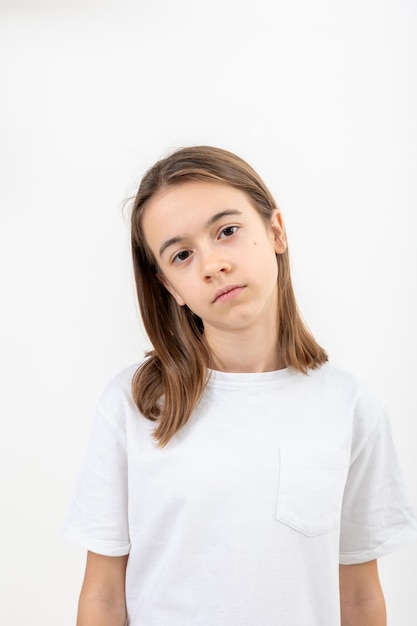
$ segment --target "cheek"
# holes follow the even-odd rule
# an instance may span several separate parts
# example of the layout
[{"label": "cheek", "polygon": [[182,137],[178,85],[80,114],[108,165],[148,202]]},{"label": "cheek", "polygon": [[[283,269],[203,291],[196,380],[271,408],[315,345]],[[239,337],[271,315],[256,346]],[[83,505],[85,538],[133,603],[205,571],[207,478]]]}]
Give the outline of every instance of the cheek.
[{"label": "cheek", "polygon": [[159,277],[160,282],[164,285],[165,289],[167,290],[180,306],[184,306],[185,302],[183,298],[181,286],[169,279],[171,278],[166,274],[162,275],[162,273]]},{"label": "cheek", "polygon": [[265,277],[268,276],[271,280],[276,281],[278,277],[278,268],[277,255],[274,249],[272,248],[265,254],[263,262],[259,264],[262,266],[262,271]]}]

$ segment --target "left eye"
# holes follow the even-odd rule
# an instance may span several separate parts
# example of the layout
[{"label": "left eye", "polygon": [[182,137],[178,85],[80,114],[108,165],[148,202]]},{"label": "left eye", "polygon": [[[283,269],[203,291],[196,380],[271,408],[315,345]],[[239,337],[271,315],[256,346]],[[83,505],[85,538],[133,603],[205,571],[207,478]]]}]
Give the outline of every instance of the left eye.
[{"label": "left eye", "polygon": [[182,250],[176,254],[172,260],[172,263],[181,263],[187,260],[191,253],[187,250]]},{"label": "left eye", "polygon": [[229,237],[237,232],[238,228],[237,226],[227,226],[220,231],[220,235],[219,238],[225,238]]}]

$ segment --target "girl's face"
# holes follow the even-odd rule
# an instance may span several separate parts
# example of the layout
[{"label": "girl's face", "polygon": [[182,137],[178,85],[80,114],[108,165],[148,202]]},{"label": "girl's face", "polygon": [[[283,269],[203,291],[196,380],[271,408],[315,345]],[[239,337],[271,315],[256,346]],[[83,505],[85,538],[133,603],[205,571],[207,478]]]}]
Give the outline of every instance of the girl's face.
[{"label": "girl's face", "polygon": [[180,306],[186,305],[203,320],[205,333],[209,341],[211,333],[247,329],[259,324],[264,325],[266,333],[277,320],[277,269],[276,254],[284,252],[286,248],[285,236],[280,213],[274,210],[271,220],[271,225],[267,224],[252,205],[248,196],[243,192],[227,185],[198,181],[189,181],[161,191],[151,198],[144,212],[143,221],[144,235],[159,267],[159,278]]}]

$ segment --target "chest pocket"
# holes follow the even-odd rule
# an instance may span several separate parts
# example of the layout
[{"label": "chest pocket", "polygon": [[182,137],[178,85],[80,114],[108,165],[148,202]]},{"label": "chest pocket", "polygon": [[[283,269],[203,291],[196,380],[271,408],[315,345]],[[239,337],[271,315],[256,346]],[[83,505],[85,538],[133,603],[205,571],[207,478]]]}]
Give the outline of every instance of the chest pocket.
[{"label": "chest pocket", "polygon": [[342,502],[344,486],[348,469],[348,459],[345,450],[310,448],[306,449],[294,448],[280,448],[280,469],[276,519],[282,523],[308,536],[314,536],[330,532],[338,527]]}]

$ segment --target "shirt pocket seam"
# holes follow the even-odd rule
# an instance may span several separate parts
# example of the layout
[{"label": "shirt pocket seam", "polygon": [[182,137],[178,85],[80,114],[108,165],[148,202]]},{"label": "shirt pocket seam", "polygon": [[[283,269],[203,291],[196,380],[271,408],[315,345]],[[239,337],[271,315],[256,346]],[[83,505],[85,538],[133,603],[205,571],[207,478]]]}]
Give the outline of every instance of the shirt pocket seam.
[{"label": "shirt pocket seam", "polygon": [[344,487],[348,468],[348,456],[345,450],[329,448],[300,448],[282,447],[279,451],[279,476],[275,515],[277,521],[308,537],[323,535],[333,531],[339,526]]}]

